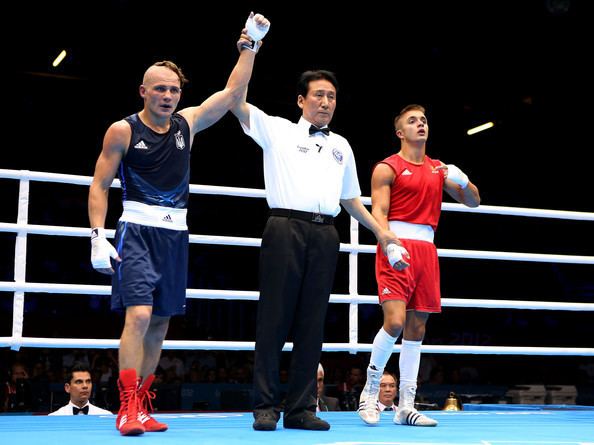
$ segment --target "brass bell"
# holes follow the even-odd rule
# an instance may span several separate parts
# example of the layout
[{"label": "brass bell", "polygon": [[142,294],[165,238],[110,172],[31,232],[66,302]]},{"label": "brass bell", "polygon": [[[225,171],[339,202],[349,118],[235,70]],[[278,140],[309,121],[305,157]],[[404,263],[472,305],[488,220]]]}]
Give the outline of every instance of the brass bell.
[{"label": "brass bell", "polygon": [[446,411],[458,411],[462,410],[458,397],[456,396],[454,392],[450,392],[448,397],[445,401],[444,407],[443,410]]}]

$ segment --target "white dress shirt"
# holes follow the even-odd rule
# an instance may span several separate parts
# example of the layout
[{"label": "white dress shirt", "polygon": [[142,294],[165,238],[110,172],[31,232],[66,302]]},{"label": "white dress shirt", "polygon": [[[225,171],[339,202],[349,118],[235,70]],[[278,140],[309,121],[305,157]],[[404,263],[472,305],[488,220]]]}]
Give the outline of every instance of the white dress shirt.
[{"label": "white dress shirt", "polygon": [[380,410],[380,412],[382,412],[388,408],[390,408],[394,411],[396,411],[397,407],[397,404],[396,406],[393,402],[391,406],[387,406],[383,404],[378,400],[378,406]]},{"label": "white dress shirt", "polygon": [[[49,415],[64,416],[69,415],[73,415],[73,407],[80,408],[75,405],[70,401],[68,404],[49,414]],[[114,413],[101,408],[94,405],[89,402],[89,403],[81,408],[83,408],[88,405],[89,409],[88,415],[111,415]]]},{"label": "white dress shirt", "polygon": [[340,200],[356,198],[361,195],[353,152],[347,140],[343,137],[331,131],[327,137],[322,133],[308,134],[311,123],[301,117],[297,124],[283,118],[269,115],[249,103],[250,117],[250,129],[242,124],[243,131],[255,140],[263,150],[264,158],[264,173],[267,202],[270,208],[283,208],[336,216],[340,211]]}]

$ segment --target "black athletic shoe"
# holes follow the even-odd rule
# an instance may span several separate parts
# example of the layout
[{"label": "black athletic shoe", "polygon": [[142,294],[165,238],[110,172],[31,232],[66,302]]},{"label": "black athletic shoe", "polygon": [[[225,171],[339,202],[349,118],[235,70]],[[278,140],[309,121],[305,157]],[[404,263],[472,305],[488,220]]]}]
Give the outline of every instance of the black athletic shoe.
[{"label": "black athletic shoe", "polygon": [[330,424],[316,416],[311,412],[307,412],[289,417],[285,417],[283,420],[283,424],[284,428],[293,429],[315,430],[320,431],[325,431],[330,429]]},{"label": "black athletic shoe", "polygon": [[277,423],[277,419],[272,413],[266,412],[259,412],[254,414],[255,418],[253,425],[253,430],[264,431],[275,431]]}]

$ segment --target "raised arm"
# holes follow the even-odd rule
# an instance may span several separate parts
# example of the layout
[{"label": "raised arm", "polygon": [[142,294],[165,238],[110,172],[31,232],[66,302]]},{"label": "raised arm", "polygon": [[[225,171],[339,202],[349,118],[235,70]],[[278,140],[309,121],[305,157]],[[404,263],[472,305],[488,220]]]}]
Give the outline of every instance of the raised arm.
[{"label": "raised arm", "polygon": [[[183,109],[179,112],[188,120],[192,135],[207,128],[216,122],[230,109],[235,109],[237,103],[245,99],[247,88],[251,75],[256,54],[261,42],[256,43],[254,49],[250,49],[252,45],[252,40],[248,34],[248,29],[244,28],[237,44],[239,52],[239,58],[231,73],[224,89],[213,94],[200,105]],[[247,20],[261,31],[260,37],[265,35],[271,23],[262,15],[251,13]]]},{"label": "raised arm", "polygon": [[239,99],[231,109],[231,112],[236,116],[240,123],[249,129],[250,127],[250,118],[249,107],[247,101],[247,84]]},{"label": "raised arm", "polygon": [[[253,46],[257,52],[261,44],[261,40],[265,35],[270,27],[270,23],[262,22],[257,15],[254,17],[252,12],[246,23],[246,27],[243,31],[244,34],[248,33],[250,40],[253,40]],[[249,107],[247,103],[247,83],[246,83],[239,94],[238,99],[231,108],[232,113],[237,117],[241,124],[242,124],[249,129]]]}]

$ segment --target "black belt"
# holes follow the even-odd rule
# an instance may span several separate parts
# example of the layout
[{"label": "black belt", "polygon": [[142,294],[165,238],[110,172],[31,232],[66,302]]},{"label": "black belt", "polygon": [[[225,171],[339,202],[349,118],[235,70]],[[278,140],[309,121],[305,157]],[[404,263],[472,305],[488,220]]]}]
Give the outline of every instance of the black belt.
[{"label": "black belt", "polygon": [[270,216],[279,216],[283,217],[294,218],[306,221],[321,224],[326,224],[330,225],[334,223],[334,216],[326,215],[318,213],[308,212],[290,209],[285,209],[275,208],[270,210]]}]

